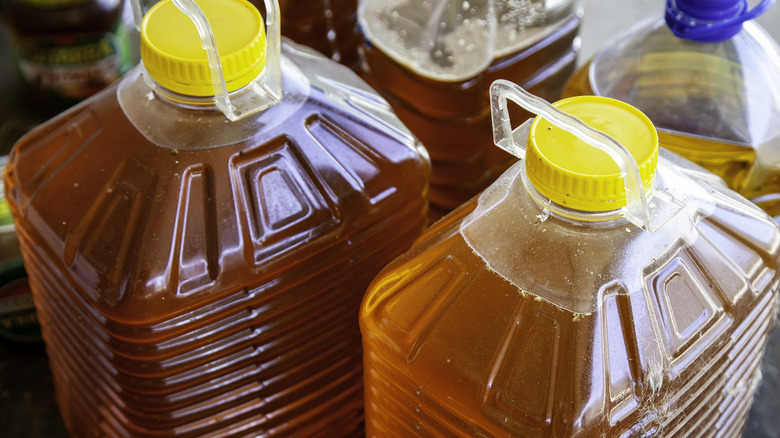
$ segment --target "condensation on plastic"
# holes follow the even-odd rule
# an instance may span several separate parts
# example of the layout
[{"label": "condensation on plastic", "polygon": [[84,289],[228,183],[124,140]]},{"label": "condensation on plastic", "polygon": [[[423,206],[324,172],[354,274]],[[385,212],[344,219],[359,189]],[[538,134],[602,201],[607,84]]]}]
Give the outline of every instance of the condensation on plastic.
[{"label": "condensation on plastic", "polygon": [[743,29],[729,40],[717,43],[701,43],[677,38],[662,19],[649,19],[619,35],[595,56],[589,68],[590,85],[594,94],[622,100],[640,109],[652,120],[659,132],[744,146],[755,150],[755,160],[739,190],[748,193],[759,190],[770,175],[780,172],[780,45],[755,22],[744,22]]},{"label": "condensation on plastic", "polygon": [[368,40],[401,64],[423,76],[445,81],[460,80],[471,77],[486,69],[495,59],[529,46],[555,31],[569,16],[578,13],[575,0],[361,0],[358,9],[358,21],[360,29]]},{"label": "condensation on plastic", "polygon": [[[192,20],[201,38],[202,47],[206,50],[214,89],[214,104],[229,120],[235,121],[280,102],[282,92],[281,81],[280,13],[278,0],[264,0],[265,8],[267,12],[266,23],[266,65],[260,76],[243,90],[231,93],[228,92],[215,37],[207,20],[202,11],[193,0],[172,0],[173,4]],[[140,31],[142,17],[151,5],[143,0],[132,0],[132,6],[136,27]]]},{"label": "condensation on plastic", "polygon": [[[652,232],[656,230],[647,197],[645,193],[638,165],[628,150],[614,138],[589,126],[577,118],[561,111],[542,99],[535,96],[510,81],[497,80],[490,87],[491,111],[495,144],[521,160],[525,158],[527,138],[531,120],[526,121],[518,130],[519,134],[515,135],[511,126],[507,102],[509,100],[513,101],[529,112],[543,117],[553,125],[571,133],[590,145],[607,153],[620,169],[620,174],[624,181],[627,206],[621,210],[621,215],[637,226]],[[560,207],[562,213],[564,209],[566,216],[587,220],[593,213],[574,211]],[[554,212],[560,208],[553,203],[549,203],[546,207]]]}]

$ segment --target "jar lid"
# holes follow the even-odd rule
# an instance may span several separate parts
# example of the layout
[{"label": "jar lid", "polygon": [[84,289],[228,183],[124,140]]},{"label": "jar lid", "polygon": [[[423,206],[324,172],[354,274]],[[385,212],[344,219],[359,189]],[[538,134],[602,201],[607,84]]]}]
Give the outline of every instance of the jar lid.
[{"label": "jar lid", "polygon": [[[171,0],[163,0],[151,8],[144,17],[141,27],[141,56],[145,69],[154,80],[166,89],[184,95],[201,97],[214,95],[214,88],[206,50],[202,47],[201,38],[193,21],[173,4]],[[266,63],[266,37],[263,19],[258,10],[250,3],[244,0],[195,0],[211,26],[219,53],[228,91],[235,91],[247,85],[263,71]]]},{"label": "jar lid", "polygon": [[[626,195],[623,177],[617,164],[607,153],[588,144],[574,135],[547,122],[544,118],[537,116],[532,124],[526,159],[526,167],[529,180],[540,193],[555,203],[572,209],[593,212],[601,212],[619,209],[626,206]],[[658,155],[658,136],[653,124],[642,112],[630,105],[611,98],[592,96],[579,96],[561,100],[553,105],[559,109],[580,119],[590,126],[609,135],[622,144],[631,154],[638,164],[645,192],[651,189],[656,172]]]},{"label": "jar lid", "polygon": [[743,23],[762,15],[776,0],[764,0],[750,11],[748,0],[667,0],[665,16],[665,21],[674,34],[678,37],[702,42],[716,42],[728,40],[741,31]]}]

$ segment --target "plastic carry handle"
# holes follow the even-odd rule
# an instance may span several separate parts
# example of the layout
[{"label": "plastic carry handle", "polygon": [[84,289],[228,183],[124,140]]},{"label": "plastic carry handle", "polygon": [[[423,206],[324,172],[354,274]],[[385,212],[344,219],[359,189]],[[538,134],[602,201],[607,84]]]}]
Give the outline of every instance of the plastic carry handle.
[{"label": "plastic carry handle", "polygon": [[175,5],[190,18],[196,27],[202,43],[202,47],[206,49],[214,90],[215,104],[225,115],[229,120],[237,120],[238,118],[231,104],[215,38],[208,21],[202,11],[193,0],[172,0],[173,4]]},{"label": "plastic carry handle", "polygon": [[637,162],[626,148],[612,137],[591,127],[575,117],[559,110],[544,100],[535,96],[512,82],[505,80],[497,80],[490,86],[491,110],[495,144],[510,153],[521,159],[525,158],[526,144],[515,143],[508,108],[509,99],[528,111],[543,117],[555,126],[571,133],[587,143],[605,152],[619,166],[624,182],[627,204],[623,212],[624,217],[639,227],[652,231],[650,210],[643,186]]},{"label": "plastic carry handle", "polygon": [[134,26],[136,30],[140,32],[143,16],[145,11],[143,10],[145,9],[142,4],[142,0],[131,0],[130,2],[134,20]]},{"label": "plastic carry handle", "polygon": [[[253,112],[253,108],[243,108],[234,106],[230,99],[215,38],[207,19],[197,4],[192,0],[172,0],[173,4],[192,20],[201,39],[202,46],[206,51],[214,89],[214,97],[216,106],[229,120],[234,121]],[[278,0],[264,0],[266,11],[266,60],[262,88],[268,93],[272,100],[277,101],[281,99],[281,47],[280,14]],[[142,18],[144,13],[140,0],[132,0],[132,6],[136,27],[140,30]]]}]

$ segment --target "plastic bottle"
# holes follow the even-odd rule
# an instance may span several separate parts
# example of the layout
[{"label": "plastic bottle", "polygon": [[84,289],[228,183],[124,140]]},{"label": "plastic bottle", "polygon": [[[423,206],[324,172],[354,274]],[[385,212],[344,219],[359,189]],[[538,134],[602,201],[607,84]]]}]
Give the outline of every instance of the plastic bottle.
[{"label": "plastic bottle", "polygon": [[567,84],[564,95],[596,94],[626,101],[646,113],[658,128],[661,145],[701,165],[725,179],[729,186],[776,217],[780,215],[780,89],[780,46],[753,19],[768,9],[775,0],[764,0],[751,11],[746,0],[667,0],[666,19],[651,18],[618,35],[577,72]]},{"label": "plastic bottle", "polygon": [[2,0],[3,14],[13,40],[14,61],[24,84],[30,89],[32,98],[37,100],[40,112],[50,117],[99,91],[112,83],[131,68],[133,63],[128,32],[121,19],[124,4],[124,0]]},{"label": "plastic bottle", "polygon": [[268,3],[268,41],[259,11],[243,0],[180,1],[187,15],[167,0],[150,8],[141,27],[142,64],[118,83],[34,130],[14,146],[5,177],[6,189],[39,312],[61,412],[72,436],[349,436],[362,434],[362,370],[358,310],[363,293],[381,266],[406,249],[424,228],[426,213],[425,191],[429,168],[425,152],[392,113],[385,102],[348,69],[289,41],[280,41],[277,2]]},{"label": "plastic bottle", "polygon": [[[373,282],[364,299],[361,312],[366,390],[366,427],[368,436],[591,436],[630,437],[740,436],[757,382],[767,334],[777,312],[780,252],[780,228],[762,211],[725,186],[718,177],[659,147],[656,132],[648,118],[631,106],[605,97],[581,96],[557,102],[558,111],[514,85],[501,80],[494,85],[496,144],[526,158],[509,169],[487,190],[429,228],[411,250],[389,264]],[[507,97],[542,115],[512,132],[507,111]],[[571,115],[614,138],[590,129]]]},{"label": "plastic bottle", "polygon": [[515,160],[512,156],[493,147],[490,141],[488,87],[493,80],[503,78],[523,85],[536,94],[548,99],[558,99],[565,82],[574,71],[579,44],[577,36],[582,14],[575,0],[548,2],[533,0],[510,1],[504,0],[425,0],[363,0],[359,3],[358,22],[365,43],[361,46],[363,59],[363,77],[388,100],[399,117],[428,149],[432,160],[432,171],[430,195],[432,218],[437,218],[476,195],[500,175]]}]

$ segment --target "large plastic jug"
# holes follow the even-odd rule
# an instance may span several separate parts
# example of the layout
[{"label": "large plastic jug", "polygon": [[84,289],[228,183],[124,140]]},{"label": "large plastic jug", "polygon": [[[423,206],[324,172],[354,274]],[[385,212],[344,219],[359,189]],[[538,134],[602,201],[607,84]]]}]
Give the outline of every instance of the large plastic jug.
[{"label": "large plastic jug", "polygon": [[360,0],[358,12],[359,29],[364,39],[361,49],[363,56],[363,77],[387,99],[399,117],[429,150],[432,162],[432,171],[430,195],[432,218],[437,218],[476,195],[498,177],[515,160],[512,156],[494,147],[491,142],[490,110],[488,88],[495,79],[508,79],[549,100],[558,99],[565,82],[574,71],[579,44],[577,36],[582,14],[575,0],[548,2],[533,0],[516,1],[494,0],[435,0],[422,2],[415,0]]},{"label": "large plastic jug", "polygon": [[564,96],[591,94],[616,98],[629,103],[646,113],[658,128],[661,145],[705,167],[723,178],[729,186],[760,206],[773,216],[780,216],[780,78],[780,46],[753,19],[768,9],[775,0],[765,0],[751,10],[746,0],[666,0],[666,20],[657,17],[648,19],[614,38],[572,77],[564,91]]},{"label": "large plastic jug", "polygon": [[74,436],[350,436],[362,434],[362,367],[358,312],[363,293],[381,267],[410,246],[425,226],[428,162],[424,151],[380,97],[348,69],[296,44],[279,40],[278,4],[268,3],[268,42],[260,13],[245,0],[175,0],[188,14],[164,0],[147,11],[141,29],[143,63],[115,85],[32,131],[14,147],[5,177],[8,199],[16,221],[55,382],[57,399],[67,427]]},{"label": "large plastic jug", "polygon": [[[411,250],[388,265],[370,286],[361,309],[366,391],[366,427],[369,436],[547,436],[642,437],[740,436],[757,382],[767,334],[777,312],[780,252],[780,229],[765,213],[725,186],[720,178],[665,150],[659,154],[656,132],[648,118],[633,107],[613,99],[591,96],[566,99],[556,103],[557,111],[513,84],[498,81],[494,86],[496,143],[524,157],[479,196],[432,226]],[[506,98],[522,103],[543,115],[513,131],[509,125]]]}]

